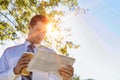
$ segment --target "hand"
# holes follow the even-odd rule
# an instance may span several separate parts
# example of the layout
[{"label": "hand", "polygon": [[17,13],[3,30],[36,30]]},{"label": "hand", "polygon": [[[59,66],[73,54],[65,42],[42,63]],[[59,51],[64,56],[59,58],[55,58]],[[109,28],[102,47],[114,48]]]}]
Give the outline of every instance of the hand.
[{"label": "hand", "polygon": [[58,70],[60,75],[63,77],[63,80],[72,80],[72,77],[74,73],[74,70],[72,66],[68,65],[66,67],[62,67]]},{"label": "hand", "polygon": [[27,67],[29,62],[30,62],[32,58],[30,58],[28,53],[24,53],[20,59],[19,59],[17,64],[14,68],[14,73],[17,75],[21,74],[21,71],[22,69]]}]

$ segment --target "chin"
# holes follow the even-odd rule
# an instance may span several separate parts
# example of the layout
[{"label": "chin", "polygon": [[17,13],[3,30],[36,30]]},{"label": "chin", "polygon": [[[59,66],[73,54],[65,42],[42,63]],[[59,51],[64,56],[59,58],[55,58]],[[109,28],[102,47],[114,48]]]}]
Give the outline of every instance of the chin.
[{"label": "chin", "polygon": [[40,44],[43,39],[38,39],[37,37],[35,41],[34,39],[34,43],[36,44]]},{"label": "chin", "polygon": [[40,41],[36,41],[35,44],[40,44],[42,42]]}]

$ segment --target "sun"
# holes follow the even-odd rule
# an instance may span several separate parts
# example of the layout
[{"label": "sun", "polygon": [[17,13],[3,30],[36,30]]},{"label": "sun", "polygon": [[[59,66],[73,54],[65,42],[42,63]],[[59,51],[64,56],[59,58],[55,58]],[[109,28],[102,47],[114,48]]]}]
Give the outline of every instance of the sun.
[{"label": "sun", "polygon": [[47,36],[48,36],[54,39],[59,37],[60,33],[59,35],[59,32],[54,25],[54,23],[50,22],[47,26]]},{"label": "sun", "polygon": [[50,22],[47,26],[47,34],[52,34],[53,33],[53,29],[55,29],[52,22]]}]

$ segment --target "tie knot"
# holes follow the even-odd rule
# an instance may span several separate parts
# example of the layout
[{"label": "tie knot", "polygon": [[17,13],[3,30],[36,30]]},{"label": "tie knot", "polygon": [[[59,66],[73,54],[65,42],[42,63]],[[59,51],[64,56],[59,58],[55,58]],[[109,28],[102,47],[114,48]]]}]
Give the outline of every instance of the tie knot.
[{"label": "tie knot", "polygon": [[34,44],[31,44],[26,47],[35,48]]},{"label": "tie knot", "polygon": [[34,54],[34,50],[35,46],[32,44],[31,44],[26,47],[28,48],[27,52],[33,52]]}]

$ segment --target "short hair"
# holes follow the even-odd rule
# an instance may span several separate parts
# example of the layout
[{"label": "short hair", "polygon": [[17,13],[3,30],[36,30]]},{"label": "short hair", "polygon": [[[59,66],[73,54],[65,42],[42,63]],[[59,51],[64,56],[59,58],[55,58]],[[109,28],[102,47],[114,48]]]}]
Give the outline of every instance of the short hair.
[{"label": "short hair", "polygon": [[46,16],[42,15],[36,15],[32,17],[30,23],[31,28],[32,27],[35,26],[38,21],[40,21],[46,24],[50,22],[49,21]]}]

